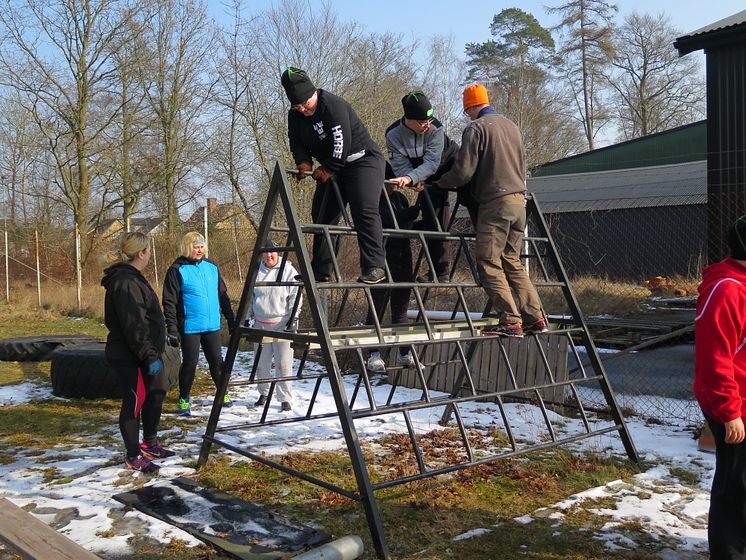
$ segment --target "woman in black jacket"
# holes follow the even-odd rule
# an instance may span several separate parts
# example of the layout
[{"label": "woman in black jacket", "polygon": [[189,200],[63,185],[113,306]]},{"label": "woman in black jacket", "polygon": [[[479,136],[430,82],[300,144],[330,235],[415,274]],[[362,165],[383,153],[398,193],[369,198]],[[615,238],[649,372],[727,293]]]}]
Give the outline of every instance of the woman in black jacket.
[{"label": "woman in black jacket", "polygon": [[[119,417],[119,425],[126,449],[125,468],[150,473],[157,472],[160,467],[151,460],[173,456],[175,453],[160,446],[157,435],[163,401],[168,388],[161,357],[165,347],[166,332],[164,319],[157,296],[142,274],[151,257],[149,238],[140,232],[129,232],[122,235],[119,250],[107,259],[114,264],[105,269],[101,284],[106,289],[104,316],[105,324],[109,331],[105,352],[106,360],[118,374],[123,394],[123,399]],[[143,441],[139,441],[140,417],[142,415]]]}]

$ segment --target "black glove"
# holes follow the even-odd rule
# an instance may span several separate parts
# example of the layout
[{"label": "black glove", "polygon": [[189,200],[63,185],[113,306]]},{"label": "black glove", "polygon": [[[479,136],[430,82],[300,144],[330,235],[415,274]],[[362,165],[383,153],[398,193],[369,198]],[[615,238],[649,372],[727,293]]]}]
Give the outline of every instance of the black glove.
[{"label": "black glove", "polygon": [[175,348],[180,346],[180,340],[178,334],[168,334],[167,337],[167,341],[168,345]]},{"label": "black glove", "polygon": [[232,321],[227,321],[227,325],[229,333],[232,336],[234,332],[236,325],[236,321],[234,320],[230,320]]}]

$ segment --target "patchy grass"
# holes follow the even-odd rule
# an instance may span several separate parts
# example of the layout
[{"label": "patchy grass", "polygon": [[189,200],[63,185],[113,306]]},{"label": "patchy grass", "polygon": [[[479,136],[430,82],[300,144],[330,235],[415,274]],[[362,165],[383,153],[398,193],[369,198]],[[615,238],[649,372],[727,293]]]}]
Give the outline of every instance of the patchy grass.
[{"label": "patchy grass", "polygon": [[12,385],[26,380],[38,382],[50,382],[50,362],[4,362],[0,361],[0,385]]},{"label": "patchy grass", "polygon": [[25,447],[33,446],[38,449],[46,449],[63,445],[74,445],[84,441],[89,442],[91,434],[100,440],[103,428],[112,428],[112,411],[115,406],[114,401],[89,401],[77,399],[64,401],[38,401],[11,406],[0,407],[0,442],[6,445]]},{"label": "patchy grass", "polygon": [[[526,525],[513,520],[563,500],[572,494],[616,480],[630,478],[636,471],[628,462],[588,454],[574,455],[561,449],[498,462],[377,492],[377,497],[393,557],[432,560],[448,558],[489,559],[606,559],[653,560],[668,543],[652,539],[643,527],[630,522],[617,530],[640,545],[636,551],[608,550],[602,541],[592,538],[608,519],[587,510],[601,507],[613,509],[613,498],[585,502],[569,510],[562,521],[537,517]],[[0,463],[12,463],[16,457],[36,457],[44,482],[53,482],[60,493],[65,483],[53,461],[70,457],[70,450],[80,443],[110,446],[113,450],[122,444],[114,430],[119,403],[111,400],[49,400],[0,407]],[[321,527],[335,537],[358,533],[366,543],[365,560],[376,558],[361,504],[256,462],[235,460],[235,455],[215,451],[196,477],[201,483],[260,504],[296,520]],[[70,332],[105,336],[105,328],[95,319],[74,320],[48,310],[16,311],[0,306],[0,311],[11,318],[0,325],[0,338]],[[416,472],[408,435],[394,435],[363,444],[373,482]],[[345,452],[297,453],[275,458],[283,464],[354,491],[355,478]],[[190,548],[176,539],[167,546],[140,535],[129,540],[135,551],[129,557],[137,560],[162,559],[185,560],[226,557],[205,546]],[[427,466],[434,469],[463,458],[457,430],[441,430],[418,436]],[[49,363],[0,363],[0,383],[17,383],[23,380],[48,383]],[[485,433],[469,431],[476,454],[508,444],[503,433],[496,430]],[[161,431],[173,428],[191,432],[204,426],[172,415],[162,416]],[[214,390],[208,372],[199,371],[193,392],[197,396]],[[489,532],[466,540],[453,541],[454,537],[481,527]],[[687,483],[696,475],[682,469],[672,469],[672,475]],[[178,396],[172,390],[163,408],[170,409]],[[132,477],[122,477],[120,485],[133,488]],[[55,460],[48,459],[48,450],[54,448]],[[134,486],[149,482],[143,477]]]},{"label": "patchy grass", "polygon": [[[611,558],[600,542],[588,541],[588,535],[576,532],[592,524],[577,515],[572,517],[573,523],[559,530],[542,521],[526,525],[517,524],[513,518],[532,513],[537,509],[564,499],[569,495],[613,480],[631,477],[634,472],[629,463],[599,458],[593,455],[577,456],[561,450],[525,458],[506,460],[443,476],[385,490],[376,493],[393,557],[443,558],[446,550],[449,558]],[[290,517],[322,527],[333,535],[358,534],[366,541],[366,558],[375,558],[362,506],[344,497],[255,462],[231,462],[225,453],[214,455],[197,476],[201,483],[262,504]],[[285,465],[349,489],[354,489],[354,480],[347,456],[342,453],[292,453],[275,459]],[[378,441],[385,451],[376,450],[376,464],[370,473],[372,481],[380,480],[383,474],[402,466],[398,435]],[[452,541],[453,537],[479,527],[490,529],[490,533],[462,541]],[[600,527],[604,521],[600,519],[592,526]],[[442,437],[432,437],[440,446]],[[586,512],[588,521],[595,516]]]},{"label": "patchy grass", "polygon": [[700,482],[700,475],[696,473],[683,468],[677,467],[672,467],[670,470],[671,475],[676,478],[684,484],[690,486],[697,486]]},{"label": "patchy grass", "polygon": [[84,317],[80,315],[74,316],[66,314],[61,310],[37,308],[29,308],[14,305],[0,304],[0,313],[4,317],[0,325],[0,338],[12,338],[24,336],[37,336],[51,334],[87,334],[104,339],[107,333],[101,317]]}]

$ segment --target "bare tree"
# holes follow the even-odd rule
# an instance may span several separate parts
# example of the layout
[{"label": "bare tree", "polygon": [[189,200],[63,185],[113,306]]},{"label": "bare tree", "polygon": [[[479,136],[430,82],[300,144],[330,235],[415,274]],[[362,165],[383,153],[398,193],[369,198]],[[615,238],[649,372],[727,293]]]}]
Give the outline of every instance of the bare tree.
[{"label": "bare tree", "polygon": [[12,92],[10,97],[3,99],[0,108],[0,176],[2,180],[2,188],[8,192],[5,208],[12,223],[20,222],[26,224],[31,217],[32,211],[29,187],[32,180],[35,148],[39,147],[38,133],[30,115],[19,101],[16,92]]},{"label": "bare tree", "polygon": [[42,134],[47,148],[54,159],[57,170],[55,180],[64,202],[71,210],[80,231],[86,232],[92,184],[91,169],[104,137],[103,133],[119,109],[117,105],[106,107],[106,113],[92,114],[92,104],[109,90],[112,78],[111,61],[122,30],[122,18],[129,14],[119,9],[124,4],[119,0],[5,0],[0,11],[0,24],[4,27],[5,42],[0,58],[6,85],[16,90],[24,106]]},{"label": "bare tree", "polygon": [[146,101],[154,116],[154,134],[157,139],[158,150],[157,157],[149,166],[154,175],[156,189],[152,193],[157,204],[162,202],[167,218],[168,232],[176,232],[180,225],[178,210],[181,203],[193,200],[200,188],[188,183],[188,178],[204,160],[206,152],[203,128],[206,123],[200,121],[213,81],[206,71],[215,35],[203,3],[197,0],[158,0],[151,3],[152,11],[144,18],[142,40],[137,58],[141,82],[146,85]]},{"label": "bare tree", "polygon": [[424,67],[418,71],[423,90],[428,96],[433,104],[435,116],[442,122],[449,136],[456,138],[460,135],[465,123],[462,103],[463,77],[466,73],[465,61],[456,53],[453,36],[436,35],[431,38],[426,47],[426,51],[430,54]]},{"label": "bare tree", "polygon": [[608,81],[614,92],[614,107],[623,141],[658,132],[704,118],[706,92],[702,72],[697,60],[692,57],[679,57],[672,45],[673,40],[682,33],[672,26],[669,18],[662,13],[655,16],[631,13],[615,36],[616,54],[613,60],[614,71],[608,75]]},{"label": "bare tree", "polygon": [[494,16],[490,29],[495,39],[479,44],[471,43],[466,46],[469,79],[482,81],[489,87],[492,105],[516,123],[523,133],[529,167],[566,156],[583,146],[579,128],[568,114],[566,92],[556,86],[556,72],[559,64],[554,51],[554,41],[549,31],[542,26],[534,16],[517,8],[508,8]]},{"label": "bare tree", "polygon": [[605,0],[568,0],[559,6],[548,8],[549,13],[558,13],[562,18],[556,29],[563,31],[563,38],[558,53],[564,63],[565,76],[572,89],[577,111],[577,117],[582,124],[589,150],[595,149],[595,137],[600,128],[609,121],[609,116],[602,103],[600,90],[605,82],[602,75],[613,57],[612,24],[612,16],[618,9],[616,5]]}]

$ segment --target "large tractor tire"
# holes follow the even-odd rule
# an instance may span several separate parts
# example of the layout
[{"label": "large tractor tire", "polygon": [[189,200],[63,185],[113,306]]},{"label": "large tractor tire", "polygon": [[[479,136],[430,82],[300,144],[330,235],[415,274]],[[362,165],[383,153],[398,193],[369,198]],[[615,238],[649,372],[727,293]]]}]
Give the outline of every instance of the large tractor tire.
[{"label": "large tractor tire", "polygon": [[0,340],[0,361],[43,361],[48,359],[53,351],[58,348],[87,343],[91,343],[99,340],[94,337],[88,335],[76,334],[60,335],[30,336],[11,339],[6,339]]},{"label": "large tractor tire", "polygon": [[[58,397],[75,398],[110,398],[117,399],[122,397],[118,376],[115,371],[106,361],[104,355],[105,343],[95,343],[59,349],[52,353],[51,360],[51,375],[53,394]],[[164,368],[160,375],[166,375],[169,389],[178,385],[178,377],[181,360],[181,355],[178,348],[166,347],[162,357]]]}]

